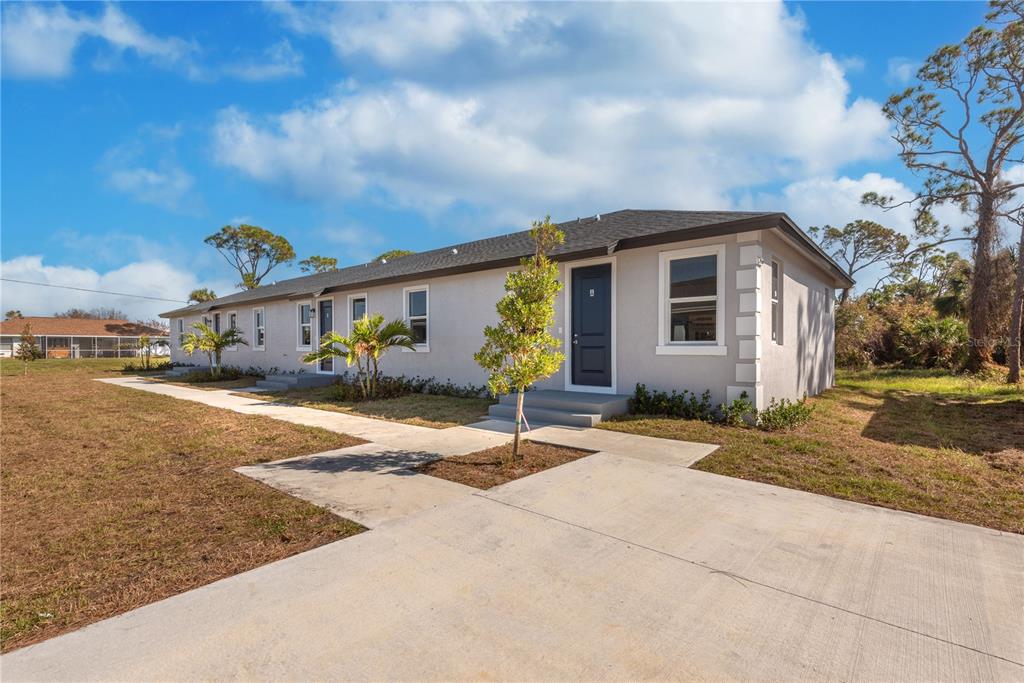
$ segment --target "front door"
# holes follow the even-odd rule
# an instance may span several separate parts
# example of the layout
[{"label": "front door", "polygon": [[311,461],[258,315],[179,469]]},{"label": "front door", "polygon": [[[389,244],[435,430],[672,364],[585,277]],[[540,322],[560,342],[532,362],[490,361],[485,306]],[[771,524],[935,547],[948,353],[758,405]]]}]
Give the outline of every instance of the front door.
[{"label": "front door", "polygon": [[572,269],[572,327],[571,346],[572,384],[579,386],[612,387],[612,361],[611,287],[611,263],[591,266]]},{"label": "front door", "polygon": [[[333,301],[329,299],[318,301],[318,316],[317,314],[319,333],[318,338],[325,334],[334,330],[333,321]],[[319,362],[318,371],[322,373],[333,373],[333,358],[325,358]]]}]

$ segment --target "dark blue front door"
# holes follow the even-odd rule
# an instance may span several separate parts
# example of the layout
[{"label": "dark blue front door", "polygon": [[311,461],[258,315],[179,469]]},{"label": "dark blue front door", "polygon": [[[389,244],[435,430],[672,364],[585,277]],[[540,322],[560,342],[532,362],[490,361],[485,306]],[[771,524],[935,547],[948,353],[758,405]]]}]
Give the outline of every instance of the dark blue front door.
[{"label": "dark blue front door", "polygon": [[572,322],[571,349],[572,383],[576,385],[608,387],[612,386],[611,299],[611,263],[572,269]]},{"label": "dark blue front door", "polygon": [[[333,321],[333,301],[329,299],[319,301],[318,306],[319,309],[318,314],[320,336],[334,330]],[[329,358],[320,361],[319,368],[320,372],[328,373],[333,371],[333,359]]]}]

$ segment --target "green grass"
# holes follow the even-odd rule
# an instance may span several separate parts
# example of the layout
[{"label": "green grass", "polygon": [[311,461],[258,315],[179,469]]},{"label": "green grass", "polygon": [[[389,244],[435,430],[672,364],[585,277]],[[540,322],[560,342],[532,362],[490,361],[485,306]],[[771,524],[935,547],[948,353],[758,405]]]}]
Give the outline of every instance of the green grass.
[{"label": "green grass", "polygon": [[654,417],[630,416],[600,424],[605,429],[721,445],[719,449],[694,465],[696,469],[1024,534],[1024,392],[996,381],[983,381],[936,372],[884,371],[839,374],[837,387],[809,401],[815,408],[810,422],[790,431],[771,434],[748,428],[727,427],[695,421]]}]

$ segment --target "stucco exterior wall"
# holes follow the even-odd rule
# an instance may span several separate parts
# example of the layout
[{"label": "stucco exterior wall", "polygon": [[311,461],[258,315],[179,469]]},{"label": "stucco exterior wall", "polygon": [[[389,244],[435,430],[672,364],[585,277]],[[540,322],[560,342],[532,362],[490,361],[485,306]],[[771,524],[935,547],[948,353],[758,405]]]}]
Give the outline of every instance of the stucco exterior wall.
[{"label": "stucco exterior wall", "polygon": [[[819,268],[781,238],[767,231],[620,251],[606,258],[559,264],[562,281],[569,282],[571,268],[604,261],[613,262],[614,315],[614,392],[630,394],[638,382],[659,390],[710,391],[714,404],[730,400],[742,390],[761,405],[771,397],[798,398],[804,394],[816,394],[831,385],[833,376],[831,293]],[[428,286],[429,348],[417,352],[391,351],[381,363],[386,374],[428,377],[464,384],[485,385],[486,374],[472,358],[483,342],[483,327],[496,321],[495,303],[504,293],[505,268],[332,293],[323,298],[333,298],[335,330],[347,334],[351,316],[349,297],[366,293],[368,310],[390,319],[403,317],[406,289]],[[664,303],[659,295],[660,257],[662,252],[721,245],[724,251],[722,300],[724,348],[712,355],[667,355],[659,352],[659,321]],[[300,361],[306,350],[298,348],[297,300],[263,303],[267,321],[266,350],[243,346],[224,353],[224,364],[290,372],[313,372],[317,369]],[[772,345],[770,338],[770,260],[774,254],[785,263],[784,344]],[[568,286],[557,299],[554,335],[562,339],[569,355]],[[184,355],[177,344],[177,320],[171,320],[173,361],[203,365],[206,357]],[[253,342],[253,305],[235,309],[244,339]],[[574,389],[566,381],[566,368],[539,384],[539,388]],[[184,319],[185,331],[199,317]],[[227,308],[222,313],[222,327],[227,327]],[[344,363],[337,363],[336,375],[345,371]],[[749,290],[752,284],[755,275],[760,289]]]}]

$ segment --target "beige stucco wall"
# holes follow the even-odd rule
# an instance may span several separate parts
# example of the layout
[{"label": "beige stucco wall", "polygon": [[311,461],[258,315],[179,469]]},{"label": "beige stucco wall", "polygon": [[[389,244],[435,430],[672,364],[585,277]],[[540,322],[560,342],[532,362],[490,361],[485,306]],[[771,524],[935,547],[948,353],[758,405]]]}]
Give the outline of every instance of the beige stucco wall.
[{"label": "beige stucco wall", "polygon": [[[737,364],[741,362],[736,332],[738,309],[737,277],[741,242],[732,236],[620,251],[612,256],[615,290],[615,391],[630,394],[638,382],[661,390],[686,389],[699,393],[710,388],[715,404],[727,400],[728,386],[737,385]],[[350,322],[349,295],[366,293],[369,311],[382,313],[388,319],[403,317],[404,289],[424,285],[429,287],[429,350],[414,352],[392,351],[383,359],[382,368],[386,374],[428,377],[464,384],[485,385],[487,375],[471,358],[483,342],[483,327],[496,321],[495,303],[502,295],[506,270],[499,269],[333,293],[336,331],[347,333]],[[772,347],[769,327],[764,331],[759,369],[766,396],[795,398],[819,392],[832,384],[832,317],[822,300],[830,301],[819,268],[772,234],[757,233],[765,253],[777,254],[785,263],[785,344]],[[724,355],[658,355],[659,257],[661,252],[723,243],[725,251],[724,288]],[[224,353],[224,364],[297,372],[315,372],[315,368],[300,362],[305,350],[297,350],[297,300],[264,303],[267,319],[267,345],[263,352],[244,347]],[[563,290],[556,303],[555,336],[565,340],[567,292]],[[238,307],[239,325],[246,340],[252,343],[253,306]],[[564,370],[538,385],[542,388],[567,389]],[[206,363],[202,356],[187,358],[174,343],[171,355],[176,362]],[[566,282],[570,268],[607,259],[560,264],[561,278]],[[766,300],[760,320],[763,326],[770,326],[770,303]],[[177,339],[177,320],[172,320],[172,341]],[[769,297],[767,278],[761,295]],[[185,329],[199,317],[185,319]],[[341,363],[335,372],[346,371]]]}]

